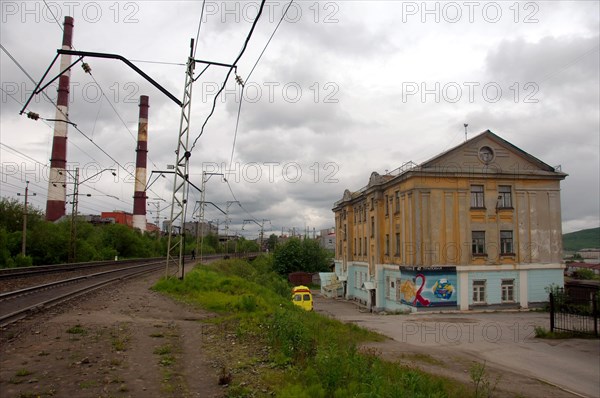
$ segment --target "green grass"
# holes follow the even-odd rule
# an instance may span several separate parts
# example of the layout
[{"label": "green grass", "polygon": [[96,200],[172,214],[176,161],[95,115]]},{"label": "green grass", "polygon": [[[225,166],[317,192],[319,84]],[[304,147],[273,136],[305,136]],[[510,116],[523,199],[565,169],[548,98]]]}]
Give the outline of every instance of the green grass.
[{"label": "green grass", "polygon": [[86,335],[87,333],[87,331],[80,325],[76,325],[68,329],[67,330],[66,332],[70,334]]},{"label": "green grass", "polygon": [[26,369],[21,369],[17,371],[16,374],[17,377],[23,377],[28,376],[34,373]]},{"label": "green grass", "polygon": [[310,398],[359,396],[364,397],[386,396],[395,397],[461,397],[473,394],[465,385],[445,378],[428,374],[415,368],[384,361],[375,352],[359,349],[362,343],[385,340],[383,336],[351,324],[345,324],[313,312],[304,311],[291,303],[291,286],[271,270],[270,258],[261,257],[250,263],[238,260],[220,261],[195,269],[187,275],[184,281],[174,278],[162,279],[154,286],[155,290],[166,293],[182,301],[193,304],[220,314],[219,320],[211,320],[212,324],[221,323],[221,327],[233,325],[236,339],[241,343],[255,348],[254,352],[247,355],[248,360],[233,364],[234,375],[248,367],[255,352],[266,353],[254,368],[260,380],[249,384],[240,384],[234,379],[228,390],[228,397],[265,396],[264,387],[269,386],[270,392],[279,397]]},{"label": "green grass", "polygon": [[552,339],[562,339],[585,338],[589,338],[591,339],[596,338],[592,333],[588,333],[572,331],[558,331],[552,332],[540,326],[536,326],[534,330],[535,330],[535,338]]},{"label": "green grass", "polygon": [[126,327],[120,327],[117,329],[111,330],[110,334],[111,344],[114,351],[118,352],[122,352],[127,350],[130,339],[130,334]]},{"label": "green grass", "polygon": [[82,389],[87,389],[96,387],[100,384],[98,382],[94,380],[89,380],[91,381],[83,381],[79,383],[79,387]]}]

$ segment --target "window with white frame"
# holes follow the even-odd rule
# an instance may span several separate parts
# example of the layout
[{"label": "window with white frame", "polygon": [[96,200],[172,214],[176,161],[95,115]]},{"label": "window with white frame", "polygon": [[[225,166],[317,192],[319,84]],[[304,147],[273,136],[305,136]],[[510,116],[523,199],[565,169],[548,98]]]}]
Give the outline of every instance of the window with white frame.
[{"label": "window with white frame", "polygon": [[485,207],[484,196],[484,186],[482,185],[471,185],[471,200],[470,207],[473,208],[483,208]]},{"label": "window with white frame", "polygon": [[473,282],[473,292],[472,290],[473,295],[472,298],[473,304],[485,304],[486,302],[486,281],[484,280],[476,280],[474,281]]},{"label": "window with white frame", "polygon": [[401,301],[401,297],[402,297],[400,289],[401,289],[401,279],[399,278],[397,278],[395,282],[396,296],[396,301]]},{"label": "window with white frame", "polygon": [[504,279],[501,283],[501,298],[502,302],[514,302],[514,279]]}]

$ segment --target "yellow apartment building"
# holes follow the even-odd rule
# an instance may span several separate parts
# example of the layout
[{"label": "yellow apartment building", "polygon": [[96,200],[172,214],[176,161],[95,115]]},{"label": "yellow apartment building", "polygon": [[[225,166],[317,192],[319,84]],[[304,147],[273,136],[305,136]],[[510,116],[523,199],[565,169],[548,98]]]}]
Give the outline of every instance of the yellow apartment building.
[{"label": "yellow apartment building", "polygon": [[560,183],[567,175],[557,167],[552,167],[487,130],[463,143],[419,165],[409,162],[383,176],[373,171],[365,188],[352,192],[347,190],[334,206],[336,233],[335,271],[338,280],[342,282],[344,298],[360,302],[372,310],[413,311],[435,308],[468,310],[478,307],[525,308],[547,300],[546,288],[551,285],[563,286],[562,241]]}]

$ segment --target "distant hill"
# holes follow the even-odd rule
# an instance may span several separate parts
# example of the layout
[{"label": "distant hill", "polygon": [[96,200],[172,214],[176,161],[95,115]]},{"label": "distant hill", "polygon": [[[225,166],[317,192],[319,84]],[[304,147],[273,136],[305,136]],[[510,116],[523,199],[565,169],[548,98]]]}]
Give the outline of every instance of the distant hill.
[{"label": "distant hill", "polygon": [[590,229],[582,230],[563,235],[563,250],[568,251],[576,251],[580,250],[584,248],[600,248],[600,228],[594,228]]}]

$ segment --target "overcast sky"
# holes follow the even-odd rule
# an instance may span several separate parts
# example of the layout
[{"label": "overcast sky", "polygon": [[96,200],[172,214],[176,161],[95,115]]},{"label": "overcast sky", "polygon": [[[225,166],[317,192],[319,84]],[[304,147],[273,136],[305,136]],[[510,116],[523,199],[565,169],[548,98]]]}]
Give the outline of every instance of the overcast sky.
[{"label": "overcast sky", "polygon": [[[267,232],[333,227],[334,217],[331,209],[346,188],[356,191],[367,184],[371,171],[386,173],[409,161],[419,163],[464,141],[464,123],[468,123],[469,137],[488,129],[541,160],[570,174],[561,184],[563,233],[600,226],[599,1],[514,2],[301,1],[294,2],[257,65],[258,59],[288,3],[269,1],[237,69],[246,84],[242,102],[233,74],[191,156],[191,180],[200,187],[202,170],[227,174],[230,187],[242,206],[230,205],[231,229],[255,238],[259,228],[255,223],[243,225],[245,219],[263,220]],[[8,55],[7,51],[37,83],[61,44],[62,32],[54,17],[62,23],[66,14],[75,17],[74,49],[119,54],[131,60],[173,94],[181,99],[191,38],[196,36],[202,8],[202,1],[164,1],[30,2],[1,0],[1,131],[2,196],[15,198],[30,179],[31,203],[45,211],[47,176],[53,132],[53,122],[33,121],[17,114],[35,85]],[[116,179],[106,172],[84,184],[79,191],[93,196],[80,198],[79,211],[87,214],[116,209],[132,212],[133,178],[139,95],[149,95],[149,170],[164,170],[175,161],[180,108],[120,61],[86,58],[99,85],[77,65],[72,74],[70,118],[86,136],[69,126],[68,168],[81,167],[84,178],[104,168],[119,168]],[[231,64],[240,52],[258,9],[259,2],[206,1],[195,58]],[[193,90],[190,142],[197,138],[227,69],[212,65],[195,83]],[[150,202],[159,201],[162,217],[170,215],[172,178],[159,178],[148,194]],[[215,175],[207,182],[205,199],[226,210],[226,202],[234,200],[227,184]],[[54,119],[54,105],[38,95],[28,108],[44,118]],[[224,221],[224,216],[211,206],[206,209],[206,219]],[[199,192],[190,191],[190,204],[200,199]],[[149,219],[156,217],[156,206],[150,205]],[[56,86],[45,91],[55,100]],[[234,136],[240,103],[239,128]]]}]

